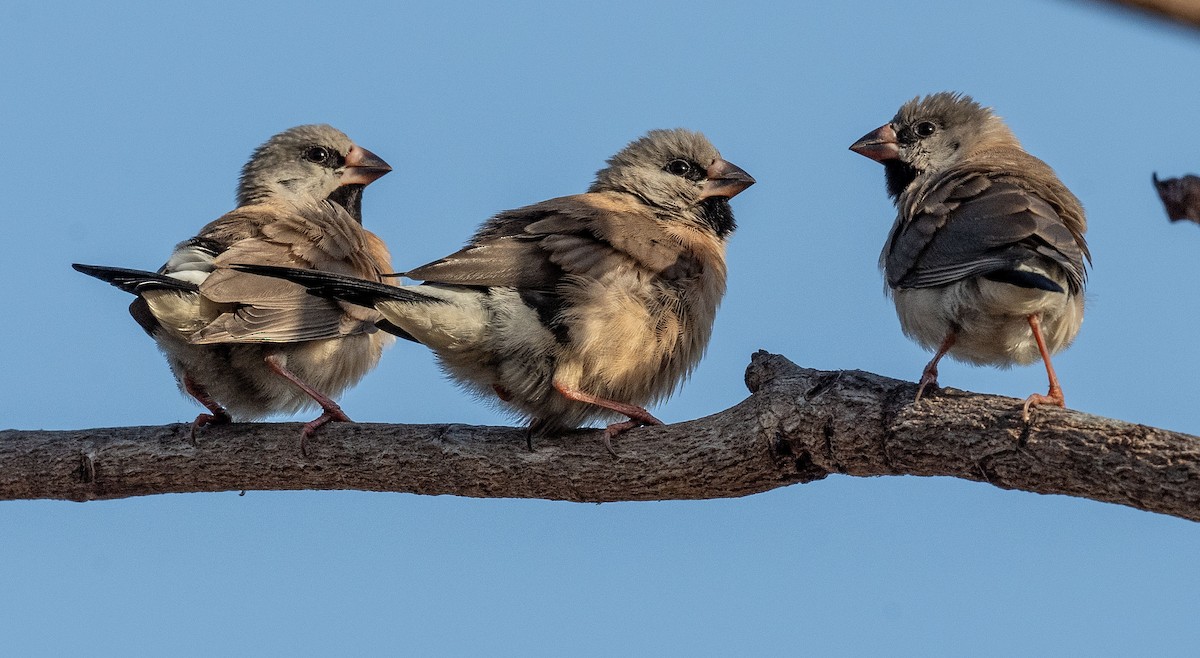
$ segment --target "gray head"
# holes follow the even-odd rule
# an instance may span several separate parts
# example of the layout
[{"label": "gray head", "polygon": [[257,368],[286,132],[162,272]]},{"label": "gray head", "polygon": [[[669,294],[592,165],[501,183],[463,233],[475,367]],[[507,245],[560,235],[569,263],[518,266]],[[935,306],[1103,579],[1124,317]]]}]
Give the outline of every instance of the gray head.
[{"label": "gray head", "polygon": [[968,96],[959,93],[941,92],[921,98],[917,97],[904,104],[890,122],[863,137],[850,147],[854,151],[884,164],[886,168],[889,194],[895,198],[917,177],[944,171],[983,149],[1000,144],[1019,147],[1019,142],[999,117],[990,109],[981,105]]},{"label": "gray head", "polygon": [[643,137],[632,142],[607,161],[608,166],[598,172],[589,192],[611,191],[631,194],[664,214],[685,217],[697,216],[722,238],[736,227],[727,200],[756,182],[750,175],[735,165],[722,159],[718,151],[701,133],[683,129],[651,130]]},{"label": "gray head", "polygon": [[293,127],[272,137],[256,149],[242,171],[237,196],[238,206],[280,199],[301,202],[312,202],[327,199],[340,204],[361,222],[361,194],[364,187],[392,169],[389,165],[373,153],[355,145],[345,134],[329,125],[315,124]]}]

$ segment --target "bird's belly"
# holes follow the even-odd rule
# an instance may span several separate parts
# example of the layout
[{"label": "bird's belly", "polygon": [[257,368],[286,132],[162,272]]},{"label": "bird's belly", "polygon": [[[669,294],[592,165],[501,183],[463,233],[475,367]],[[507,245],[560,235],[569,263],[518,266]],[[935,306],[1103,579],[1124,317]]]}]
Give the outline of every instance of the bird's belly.
[{"label": "bird's belly", "polygon": [[893,295],[901,325],[905,333],[927,349],[936,350],[953,328],[958,335],[949,355],[959,360],[981,365],[1007,366],[1032,363],[1041,357],[1028,321],[1029,315],[1038,315],[1042,332],[1050,352],[1054,353],[1068,346],[1078,332],[1083,317],[1083,301],[1081,296],[1027,288],[977,278],[942,287],[895,290]]},{"label": "bird's belly", "polygon": [[644,300],[630,296],[627,300],[609,298],[591,308],[582,308],[571,326],[571,347],[566,358],[561,360],[556,379],[595,395],[642,406],[658,401],[668,396],[693,368],[703,352],[711,331],[711,321],[701,322],[687,305],[647,305]]},{"label": "bird's belly", "polygon": [[[333,339],[310,341],[289,345],[283,349],[287,359],[287,368],[301,379],[329,397],[334,398],[356,383],[379,362],[383,347],[394,342],[394,337],[383,332],[374,332],[369,334],[357,334]],[[302,394],[303,406],[309,406],[308,396]]]},{"label": "bird's belly", "polygon": [[[490,399],[496,396],[526,417],[545,416],[547,401],[559,396],[552,388],[553,366],[561,347],[553,332],[541,322],[537,313],[523,302],[515,289],[493,288],[489,293],[444,291],[434,288],[433,292],[446,295],[451,301],[457,300],[457,306],[429,307],[409,307],[403,317],[398,314],[389,315],[389,319],[409,321],[419,314],[428,327],[412,333],[420,341],[434,350],[443,369],[460,384],[483,398]],[[396,323],[408,330],[416,325]]]},{"label": "bird's belly", "polygon": [[186,375],[205,389],[212,398],[223,406],[238,420],[251,420],[274,414],[290,414],[315,405],[314,401],[296,386],[274,372],[264,361],[269,354],[284,356],[286,368],[317,390],[333,398],[358,381],[378,362],[384,345],[391,342],[391,336],[377,332],[372,334],[360,334],[338,338],[277,345],[263,344],[231,344],[191,345],[170,338],[158,340],[182,388],[183,379]]}]

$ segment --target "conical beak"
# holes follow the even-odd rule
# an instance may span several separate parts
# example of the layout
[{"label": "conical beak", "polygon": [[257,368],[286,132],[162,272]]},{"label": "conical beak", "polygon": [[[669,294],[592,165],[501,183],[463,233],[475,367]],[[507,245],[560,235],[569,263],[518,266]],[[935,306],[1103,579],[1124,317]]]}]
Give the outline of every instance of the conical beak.
[{"label": "conical beak", "polygon": [[706,179],[701,187],[700,198],[721,197],[728,199],[733,197],[755,183],[755,179],[739,167],[722,159],[717,159],[706,171]]},{"label": "conical beak", "polygon": [[368,150],[355,145],[351,149],[346,158],[344,171],[341,177],[341,185],[358,184],[366,186],[392,170],[391,166],[378,156]]},{"label": "conical beak", "polygon": [[899,145],[896,133],[889,123],[865,135],[849,147],[852,151],[881,163],[886,161],[900,159]]}]

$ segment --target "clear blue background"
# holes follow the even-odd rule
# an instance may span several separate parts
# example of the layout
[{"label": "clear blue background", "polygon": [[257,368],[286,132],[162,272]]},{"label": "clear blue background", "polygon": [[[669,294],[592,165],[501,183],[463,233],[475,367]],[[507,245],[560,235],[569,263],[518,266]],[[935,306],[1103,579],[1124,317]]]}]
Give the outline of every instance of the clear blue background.
[{"label": "clear blue background", "polygon": [[[1197,311],[1200,226],[1168,223],[1149,182],[1152,170],[1173,176],[1197,169],[1198,35],[1095,5],[1050,0],[787,3],[209,3],[147,7],[121,2],[71,4],[14,0],[0,5],[0,165],[4,322],[0,323],[0,428],[80,428],[188,421],[200,410],[179,394],[159,354],[126,313],[127,296],[70,270],[73,261],[155,269],[174,244],[231,207],[238,169],[255,145],[295,123],[330,122],[396,167],[366,195],[366,223],[390,243],[398,267],[414,266],[453,251],[492,212],[583,190],[606,157],[650,128],[684,126],[704,131],[726,156],[759,179],[734,205],[741,227],[729,246],[730,286],[707,357],[688,385],[655,413],[670,423],[715,412],[743,399],[742,373],[752,351],[762,347],[818,369],[861,368],[913,381],[929,356],[901,335],[875,266],[892,215],[880,167],[846,148],[916,94],[959,89],[998,109],[1031,152],[1050,162],[1088,207],[1094,264],[1087,317],[1077,343],[1056,361],[1071,408],[1197,434]],[[1014,492],[952,479],[835,477],[737,500],[596,505],[347,492],[175,495],[83,504],[41,501],[0,503],[0,654],[258,655],[433,654],[546,655],[916,654],[923,655],[1187,655],[1200,644],[1200,528],[1190,522],[1091,501]],[[501,423],[507,420],[442,379],[425,349],[400,343],[342,403],[352,417],[363,421]],[[1040,366],[1003,371],[945,363],[941,381],[954,387],[1023,397],[1046,386]]]}]

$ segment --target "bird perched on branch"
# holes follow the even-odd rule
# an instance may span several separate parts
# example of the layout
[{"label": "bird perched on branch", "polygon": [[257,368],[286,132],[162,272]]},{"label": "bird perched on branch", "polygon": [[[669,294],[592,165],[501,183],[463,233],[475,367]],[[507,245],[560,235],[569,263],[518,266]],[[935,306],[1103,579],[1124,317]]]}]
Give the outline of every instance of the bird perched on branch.
[{"label": "bird perched on branch", "polygon": [[180,243],[158,272],[76,264],[72,267],[138,296],[129,309],[135,320],[158,343],[182,389],[210,411],[197,416],[192,430],[205,425],[298,411],[316,404],[324,413],[303,428],[301,451],[308,437],[326,422],[350,420],[331,398],[353,384],[377,363],[384,345],[394,338],[376,329],[377,312],[308,295],[302,287],[227,269],[230,262],[269,264],[338,272],[376,281],[391,269],[389,253],[381,240],[361,226],[361,197],[364,187],[392,169],[384,161],[329,125],[304,125],[279,133],[260,146],[243,168],[237,196],[237,208],[202,228],[196,236]]},{"label": "bird perched on branch", "polygon": [[749,174],[725,160],[702,134],[678,129],[652,131],[614,155],[585,194],[558,198],[498,214],[483,225],[464,248],[444,258],[402,274],[425,284],[396,287],[323,272],[237,265],[240,270],[285,278],[306,286],[313,294],[372,307],[383,315],[386,329],[431,348],[448,374],[478,394],[497,397],[529,421],[530,436],[559,433],[596,418],[627,417],[608,426],[603,439],[611,452],[611,438],[635,426],[661,423],[643,407],[668,396],[694,368],[704,352],[725,287],[725,243],[736,226],[728,200],[755,182]]},{"label": "bird perched on branch", "polygon": [[1086,221],[1082,205],[1045,163],[1025,152],[1011,131],[994,112],[962,94],[939,93],[906,102],[892,120],[854,143],[851,150],[884,164],[888,191],[899,211],[879,260],[905,334],[936,354],[923,371],[916,400],[930,384],[937,386],[937,363],[945,354],[973,364],[1007,366],[1043,359],[1049,379],[1049,393],[1030,395],[1022,411],[1027,421],[1031,404],[1066,405],[1050,356],[1072,343],[1081,325],[1084,309],[1085,261],[1091,262],[1085,239]]}]

